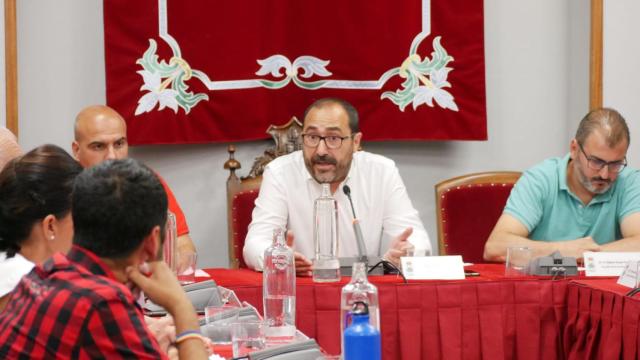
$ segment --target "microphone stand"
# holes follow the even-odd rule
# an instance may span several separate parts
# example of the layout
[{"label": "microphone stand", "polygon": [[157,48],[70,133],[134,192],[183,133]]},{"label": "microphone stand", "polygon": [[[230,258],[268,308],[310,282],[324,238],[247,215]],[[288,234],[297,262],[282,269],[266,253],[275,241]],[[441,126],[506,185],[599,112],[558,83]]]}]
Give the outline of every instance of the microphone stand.
[{"label": "microphone stand", "polygon": [[367,255],[366,247],[360,225],[355,213],[355,210],[351,196],[349,185],[343,185],[343,191],[349,200],[353,217],[353,221],[352,223],[358,247],[359,256],[357,257],[339,258],[341,275],[346,276],[352,276],[352,267],[354,262],[364,262],[367,266],[369,276],[370,275],[399,274],[401,275],[405,283],[407,282],[401,270],[397,268],[394,264],[384,259],[377,257],[373,257],[369,258]]}]

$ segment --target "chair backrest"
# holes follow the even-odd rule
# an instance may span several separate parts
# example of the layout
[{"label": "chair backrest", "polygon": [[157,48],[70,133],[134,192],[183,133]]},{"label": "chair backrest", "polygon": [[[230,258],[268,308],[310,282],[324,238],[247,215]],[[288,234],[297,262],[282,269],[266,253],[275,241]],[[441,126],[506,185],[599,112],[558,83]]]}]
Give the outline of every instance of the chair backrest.
[{"label": "chair backrest", "polygon": [[236,174],[236,170],[241,168],[241,164],[233,157],[236,150],[234,145],[228,145],[229,159],[224,163],[224,168],[229,170],[230,174],[226,182],[227,192],[228,240],[229,263],[231,268],[247,268],[243,258],[243,247],[248,228],[252,218],[252,214],[259,191],[265,166],[272,160],[281,155],[287,154],[302,148],[301,136],[302,130],[302,124],[293,116],[286,124],[278,126],[272,125],[265,131],[273,137],[275,145],[264,151],[263,155],[256,158],[248,175],[240,178]]},{"label": "chair backrest", "polygon": [[520,176],[520,172],[506,171],[502,172],[489,172],[469,174],[445,180],[435,185],[439,251],[439,255],[462,255],[465,262],[483,262],[483,254],[486,241],[502,212],[512,188]]}]

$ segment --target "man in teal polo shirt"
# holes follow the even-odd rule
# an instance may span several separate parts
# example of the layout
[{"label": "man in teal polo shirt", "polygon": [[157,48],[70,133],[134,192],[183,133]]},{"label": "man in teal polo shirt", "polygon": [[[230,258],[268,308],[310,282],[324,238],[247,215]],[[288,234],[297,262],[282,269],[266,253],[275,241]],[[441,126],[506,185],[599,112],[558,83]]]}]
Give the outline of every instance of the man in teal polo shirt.
[{"label": "man in teal polo shirt", "polygon": [[613,109],[604,108],[591,111],[582,120],[570,145],[570,152],[565,157],[549,159],[525,172],[512,191],[502,214],[485,245],[484,258],[490,261],[504,261],[509,246],[526,246],[532,249],[535,256],[544,256],[558,250],[562,255],[579,258],[587,251],[640,251],[640,171],[627,167],[626,155],[630,139],[628,127],[623,117]]}]

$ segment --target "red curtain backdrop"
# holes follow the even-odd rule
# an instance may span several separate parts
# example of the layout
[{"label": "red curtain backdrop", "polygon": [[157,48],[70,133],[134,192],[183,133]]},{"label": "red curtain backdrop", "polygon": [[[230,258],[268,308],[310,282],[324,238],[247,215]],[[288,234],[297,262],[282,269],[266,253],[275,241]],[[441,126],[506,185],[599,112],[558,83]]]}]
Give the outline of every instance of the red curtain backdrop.
[{"label": "red curtain backdrop", "polygon": [[487,138],[485,96],[483,19],[483,2],[459,0],[326,0],[222,1],[200,0],[109,0],[104,3],[107,103],[121,113],[127,120],[130,144],[200,143],[263,139],[268,125],[284,123],[292,116],[302,117],[304,109],[315,99],[331,96],[344,98],[354,104],[359,111],[365,140],[483,140]]}]

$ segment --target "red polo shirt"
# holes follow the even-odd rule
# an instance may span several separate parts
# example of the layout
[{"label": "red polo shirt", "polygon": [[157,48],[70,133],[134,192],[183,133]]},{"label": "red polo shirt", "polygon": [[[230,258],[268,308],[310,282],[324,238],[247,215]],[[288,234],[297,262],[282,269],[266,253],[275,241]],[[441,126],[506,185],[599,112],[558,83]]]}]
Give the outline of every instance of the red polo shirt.
[{"label": "red polo shirt", "polygon": [[177,236],[181,236],[189,233],[189,229],[186,220],[186,218],[171,189],[165,181],[160,175],[156,173],[157,176],[164,188],[167,195],[168,201],[168,209],[174,214],[176,218]]}]

